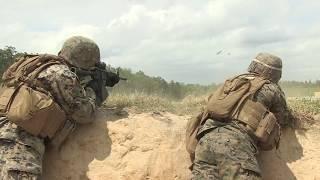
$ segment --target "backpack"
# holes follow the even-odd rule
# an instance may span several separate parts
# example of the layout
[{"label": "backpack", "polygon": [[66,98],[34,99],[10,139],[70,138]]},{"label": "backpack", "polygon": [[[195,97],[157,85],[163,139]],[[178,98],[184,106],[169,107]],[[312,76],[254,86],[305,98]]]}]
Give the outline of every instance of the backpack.
[{"label": "backpack", "polygon": [[202,126],[207,118],[208,114],[206,111],[202,111],[201,113],[196,116],[191,118],[187,123],[186,130],[186,148],[189,153],[191,161],[193,162],[195,153],[195,149],[198,143],[197,133],[199,131],[201,124]]},{"label": "backpack", "polygon": [[35,55],[25,54],[22,56],[17,58],[15,62],[4,72],[2,77],[3,83],[6,87],[17,87],[21,83],[26,83],[30,86],[34,86],[38,83],[36,80],[36,78],[40,72],[41,72],[48,67],[55,64],[64,64],[64,60],[60,57],[53,55],[46,54],[40,55]]},{"label": "backpack", "polygon": [[240,107],[245,100],[251,95],[257,92],[264,84],[269,81],[261,77],[256,76],[252,74],[243,74],[227,80],[226,80],[224,84],[213,93],[209,98],[206,108],[209,113],[211,118],[220,119],[220,120],[227,119],[234,116],[238,111],[238,107]]},{"label": "backpack", "polygon": [[52,138],[65,121],[66,117],[65,113],[61,108],[54,100],[50,93],[45,90],[41,82],[36,79],[40,72],[41,72],[48,67],[55,64],[64,64],[62,59],[60,57],[46,54],[42,55],[29,55],[27,54],[22,57],[18,58],[16,62],[8,68],[8,70],[4,73],[2,77],[4,88],[0,95],[0,113],[8,118],[8,120],[16,124],[23,129],[36,136],[47,137]]},{"label": "backpack", "polygon": [[207,104],[204,111],[197,116],[189,120],[187,124],[186,133],[186,148],[190,155],[191,160],[194,161],[195,150],[199,140],[197,137],[198,132],[207,119],[211,118],[216,120],[225,121],[229,121],[235,116],[239,113],[239,110],[244,101],[251,95],[257,92],[268,80],[264,79],[253,74],[243,74],[227,80],[226,80],[224,84],[217,89],[213,94],[209,96]]}]

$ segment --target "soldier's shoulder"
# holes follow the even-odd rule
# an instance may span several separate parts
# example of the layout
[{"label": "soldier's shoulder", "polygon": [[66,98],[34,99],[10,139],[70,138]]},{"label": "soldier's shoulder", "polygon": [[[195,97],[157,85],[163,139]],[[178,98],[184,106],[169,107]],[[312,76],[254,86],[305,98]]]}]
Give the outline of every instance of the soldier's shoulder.
[{"label": "soldier's shoulder", "polygon": [[270,82],[271,83],[267,83],[262,87],[261,91],[265,94],[269,93],[268,94],[272,95],[273,99],[277,101],[277,102],[281,102],[285,101],[286,98],[285,95],[284,91],[282,89],[279,84]]},{"label": "soldier's shoulder", "polygon": [[64,77],[75,78],[77,77],[75,73],[71,71],[71,70],[67,65],[63,64],[55,64],[53,65],[52,65],[47,68],[39,74],[39,77],[54,76],[59,76]]},{"label": "soldier's shoulder", "polygon": [[270,81],[266,83],[262,86],[262,88],[260,89],[270,91],[276,93],[281,93],[282,95],[283,91],[280,86],[276,83],[270,82]]},{"label": "soldier's shoulder", "polygon": [[280,86],[275,83],[269,82],[267,82],[259,89],[257,93],[257,97],[261,97],[259,98],[273,100],[285,97],[283,92],[280,87]]}]

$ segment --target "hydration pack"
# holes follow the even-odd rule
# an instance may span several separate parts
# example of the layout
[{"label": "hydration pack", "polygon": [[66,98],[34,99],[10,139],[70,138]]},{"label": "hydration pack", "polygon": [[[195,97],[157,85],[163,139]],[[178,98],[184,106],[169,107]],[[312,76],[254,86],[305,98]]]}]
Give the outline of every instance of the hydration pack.
[{"label": "hydration pack", "polygon": [[31,134],[45,138],[52,138],[58,130],[59,130],[66,120],[66,114],[54,100],[51,94],[44,89],[42,83],[37,78],[40,72],[52,65],[59,64],[64,64],[63,59],[57,56],[45,54],[41,55],[29,55],[27,54],[15,60],[17,61],[7,69],[2,78],[3,82],[3,89],[0,95],[0,113],[8,118],[8,120],[14,123]]}]

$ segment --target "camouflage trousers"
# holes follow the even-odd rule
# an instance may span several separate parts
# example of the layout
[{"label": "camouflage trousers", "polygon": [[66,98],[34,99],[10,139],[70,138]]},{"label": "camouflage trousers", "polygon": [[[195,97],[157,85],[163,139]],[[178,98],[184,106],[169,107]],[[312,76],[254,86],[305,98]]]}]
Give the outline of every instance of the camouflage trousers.
[{"label": "camouflage trousers", "polygon": [[44,152],[44,145],[43,140],[28,133],[18,127],[12,123],[3,118],[0,118],[0,180],[39,180],[42,172],[42,159]]},{"label": "camouflage trousers", "polygon": [[204,135],[200,140],[196,148],[195,156],[195,160],[193,165],[192,176],[192,180],[216,180],[214,179],[223,180],[261,180],[260,169],[257,160],[255,156],[257,153],[257,149],[252,140],[246,133],[235,127],[231,125],[226,125],[221,127],[217,127],[212,130]]},{"label": "camouflage trousers", "polygon": [[40,174],[36,171],[34,170],[34,166],[38,167],[42,160],[39,153],[36,152],[31,148],[27,146],[17,143],[13,142],[8,142],[1,140],[0,141],[0,158],[1,156],[0,163],[1,167],[0,168],[0,175],[1,179],[6,180],[6,179],[11,180],[36,180],[40,178]]}]

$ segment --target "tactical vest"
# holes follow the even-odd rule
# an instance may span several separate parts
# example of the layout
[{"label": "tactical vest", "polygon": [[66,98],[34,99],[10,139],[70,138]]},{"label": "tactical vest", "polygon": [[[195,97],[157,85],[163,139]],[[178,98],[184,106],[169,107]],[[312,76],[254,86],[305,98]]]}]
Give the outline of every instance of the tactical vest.
[{"label": "tactical vest", "polygon": [[33,135],[42,137],[43,138],[52,138],[63,125],[66,120],[66,114],[56,102],[51,94],[45,90],[41,82],[37,78],[40,73],[51,65],[64,64],[63,59],[57,56],[45,54],[41,55],[29,55],[27,54],[22,57],[18,58],[16,62],[8,68],[8,69],[3,75],[2,79],[4,88],[0,95],[0,113],[8,118],[8,120],[16,124],[20,127]]},{"label": "tactical vest", "polygon": [[189,120],[186,131],[186,149],[190,154],[191,160],[193,160],[196,146],[198,142],[197,134],[205,122],[209,118],[224,122],[237,121],[245,125],[246,130],[258,140],[259,145],[262,150],[269,150],[278,144],[280,137],[280,127],[274,115],[263,105],[261,103],[250,100],[249,97],[257,92],[265,84],[270,82],[262,77],[258,77],[252,74],[243,74],[230,79],[229,79],[211,95],[209,97],[207,105],[204,111],[194,118]]}]

